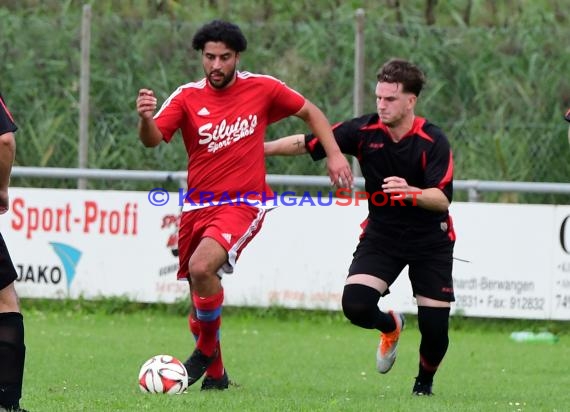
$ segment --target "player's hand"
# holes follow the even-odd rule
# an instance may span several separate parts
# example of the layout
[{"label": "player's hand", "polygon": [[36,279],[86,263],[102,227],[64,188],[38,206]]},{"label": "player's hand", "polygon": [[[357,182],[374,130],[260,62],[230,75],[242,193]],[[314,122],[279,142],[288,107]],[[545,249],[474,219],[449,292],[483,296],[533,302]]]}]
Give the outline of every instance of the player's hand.
[{"label": "player's hand", "polygon": [[382,188],[385,193],[392,194],[391,198],[398,199],[403,199],[407,198],[410,193],[416,193],[420,190],[415,187],[409,186],[406,179],[396,176],[391,176],[384,179],[384,183],[382,184]]},{"label": "player's hand", "polygon": [[139,115],[142,119],[148,119],[152,118],[156,109],[157,105],[157,100],[152,90],[148,89],[140,89],[138,95],[136,102],[137,111]]},{"label": "player's hand", "polygon": [[0,214],[5,214],[9,209],[9,198],[8,191],[6,190],[0,190]]},{"label": "player's hand", "polygon": [[327,157],[327,163],[328,173],[331,180],[331,184],[336,186],[340,188],[352,188],[353,182],[353,177],[352,173],[351,168],[347,160],[341,152]]}]

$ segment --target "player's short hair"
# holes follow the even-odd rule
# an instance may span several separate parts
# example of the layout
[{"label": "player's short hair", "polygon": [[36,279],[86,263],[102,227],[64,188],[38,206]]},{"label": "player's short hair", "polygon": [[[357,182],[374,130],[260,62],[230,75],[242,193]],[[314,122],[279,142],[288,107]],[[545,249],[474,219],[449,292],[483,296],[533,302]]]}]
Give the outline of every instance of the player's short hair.
[{"label": "player's short hair", "polygon": [[238,53],[246,50],[247,46],[247,40],[238,25],[229,22],[220,20],[213,20],[200,28],[195,34],[192,41],[192,45],[193,49],[203,51],[204,47],[207,42],[222,42],[230,49]]},{"label": "player's short hair", "polygon": [[394,58],[386,62],[377,72],[377,78],[378,82],[395,83],[401,83],[403,86],[403,91],[407,93],[412,93],[418,97],[426,81],[425,75],[417,66],[406,60]]}]

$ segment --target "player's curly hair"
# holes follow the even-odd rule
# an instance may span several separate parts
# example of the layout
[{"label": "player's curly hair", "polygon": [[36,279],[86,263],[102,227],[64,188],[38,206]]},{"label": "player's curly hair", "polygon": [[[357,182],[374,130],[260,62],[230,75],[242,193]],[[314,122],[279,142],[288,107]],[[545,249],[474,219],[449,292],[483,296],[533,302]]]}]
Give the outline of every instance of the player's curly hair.
[{"label": "player's curly hair", "polygon": [[220,20],[213,20],[200,28],[193,37],[192,46],[194,50],[203,50],[206,43],[211,41],[214,42],[222,42],[230,49],[238,53],[246,50],[247,46],[247,41],[239,26],[229,22]]},{"label": "player's curly hair", "polygon": [[388,61],[377,71],[377,78],[378,82],[397,83],[401,83],[403,86],[403,91],[407,93],[412,93],[418,97],[426,81],[425,75],[417,66],[406,60],[394,58]]}]

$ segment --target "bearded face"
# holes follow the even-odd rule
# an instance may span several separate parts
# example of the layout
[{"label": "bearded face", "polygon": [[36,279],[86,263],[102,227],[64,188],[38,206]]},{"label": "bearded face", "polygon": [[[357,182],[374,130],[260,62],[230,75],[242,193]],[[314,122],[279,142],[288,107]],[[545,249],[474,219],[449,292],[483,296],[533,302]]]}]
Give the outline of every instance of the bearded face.
[{"label": "bearded face", "polygon": [[237,65],[239,61],[239,54],[229,48],[222,42],[207,42],[202,53],[202,60],[204,72],[209,83],[214,89],[223,89],[232,84],[235,79]]}]

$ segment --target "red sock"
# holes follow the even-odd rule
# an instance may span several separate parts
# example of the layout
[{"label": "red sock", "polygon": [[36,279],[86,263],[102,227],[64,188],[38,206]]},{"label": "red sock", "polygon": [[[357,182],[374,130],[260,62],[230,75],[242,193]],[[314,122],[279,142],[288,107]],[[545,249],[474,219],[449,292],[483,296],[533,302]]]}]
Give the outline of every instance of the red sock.
[{"label": "red sock", "polygon": [[224,372],[224,368],[222,359],[222,355],[220,342],[218,339],[216,347],[218,351],[218,355],[214,361],[206,371],[206,375],[207,375],[215,379],[219,379],[223,376]]},{"label": "red sock", "polygon": [[221,317],[223,298],[223,288],[218,293],[212,296],[201,298],[197,294],[193,294],[193,301],[200,332],[196,346],[201,352],[207,356],[212,356],[216,350],[218,339],[219,330],[221,323]]},{"label": "red sock", "polygon": [[195,341],[197,341],[199,337],[200,333],[200,327],[199,322],[194,316],[192,312],[188,317],[189,327],[189,328],[191,332],[194,337]]},{"label": "red sock", "polygon": [[[223,364],[221,348],[219,337],[219,331],[218,334],[218,338],[216,347],[218,351],[218,355],[212,364],[207,368],[206,375],[211,377],[215,379],[219,379],[223,376],[224,372],[224,368]],[[189,325],[190,330],[194,337],[197,342],[200,334],[200,327],[199,322],[194,316],[192,312],[188,317]]]}]

